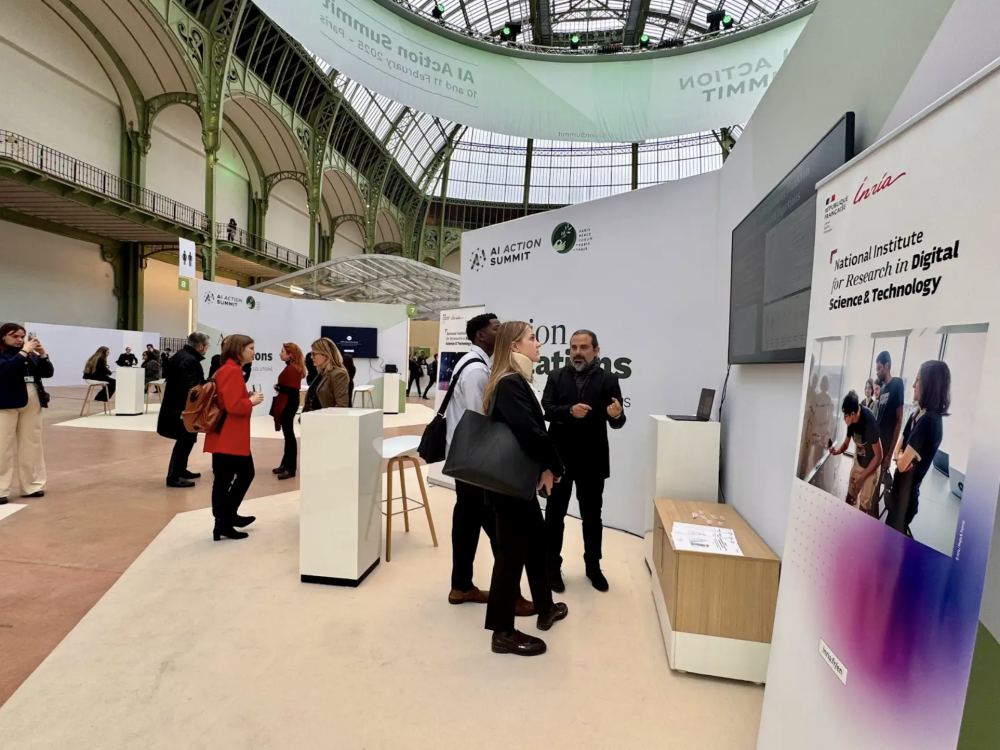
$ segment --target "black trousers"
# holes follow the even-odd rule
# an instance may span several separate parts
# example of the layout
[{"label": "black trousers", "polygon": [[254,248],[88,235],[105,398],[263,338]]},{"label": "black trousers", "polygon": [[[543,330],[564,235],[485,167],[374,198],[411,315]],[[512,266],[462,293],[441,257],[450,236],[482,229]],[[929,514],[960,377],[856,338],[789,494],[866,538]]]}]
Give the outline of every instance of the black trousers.
[{"label": "black trousers", "polygon": [[241,504],[256,475],[252,456],[238,456],[219,453],[215,453],[212,460],[214,476],[212,492],[212,509],[216,525],[222,527],[231,526]]},{"label": "black trousers", "polygon": [[537,498],[527,501],[487,492],[487,502],[494,506],[496,521],[496,546],[494,567],[487,608],[485,626],[487,630],[509,632],[515,629],[515,609],[518,596],[522,571],[526,572],[535,610],[540,615],[548,612],[553,605],[552,593],[548,583],[545,556],[545,528],[541,510]]},{"label": "black trousers", "polygon": [[282,416],[281,422],[281,426],[284,438],[284,453],[280,466],[293,472],[297,470],[298,445],[294,432],[294,423],[296,412],[290,409]]},{"label": "black trousers", "polygon": [[452,533],[453,563],[451,582],[452,589],[465,593],[473,588],[473,568],[480,538],[481,528],[487,535],[496,558],[496,519],[492,508],[486,504],[486,491],[456,480],[456,500],[453,513]]},{"label": "black trousers", "polygon": [[436,377],[428,377],[428,384],[422,395],[424,399],[426,399],[431,388],[436,385]]},{"label": "black trousers", "polygon": [[545,516],[547,563],[550,569],[556,570],[561,568],[565,521],[574,483],[581,515],[584,544],[584,559],[587,570],[599,568],[602,555],[602,545],[603,527],[601,518],[605,480],[601,479],[581,477],[567,471],[559,483],[554,485],[552,494],[547,503]]},{"label": "black trousers", "polygon": [[193,448],[197,442],[197,434],[188,432],[181,427],[183,434],[176,439],[172,452],[168,468],[167,480],[170,481],[184,478],[183,474],[187,471],[189,458]]},{"label": "black trousers", "polygon": [[411,374],[409,380],[407,390],[407,396],[410,397],[412,387],[415,383],[417,385],[418,395],[420,394],[420,376]]},{"label": "black trousers", "polygon": [[94,397],[94,401],[102,402],[109,401],[114,396],[116,389],[116,379],[111,377],[98,379],[107,383],[107,395],[103,389]]}]

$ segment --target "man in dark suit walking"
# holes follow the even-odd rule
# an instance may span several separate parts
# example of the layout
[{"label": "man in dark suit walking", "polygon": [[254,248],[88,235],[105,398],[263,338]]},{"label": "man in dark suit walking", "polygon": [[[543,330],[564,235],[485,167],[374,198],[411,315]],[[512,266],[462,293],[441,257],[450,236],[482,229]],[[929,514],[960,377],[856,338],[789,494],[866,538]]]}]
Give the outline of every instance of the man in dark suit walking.
[{"label": "man in dark suit walking", "polygon": [[182,416],[190,389],[206,383],[201,363],[209,346],[208,334],[196,331],[189,335],[186,345],[163,365],[166,383],[157,423],[157,434],[175,441],[168,469],[166,483],[168,487],[184,488],[195,487],[194,479],[200,478],[200,474],[189,471],[187,467],[189,456],[197,441],[197,434],[188,432],[184,426]]},{"label": "man in dark suit walking", "polygon": [[607,426],[619,430],[626,422],[618,377],[604,371],[601,365],[600,350],[596,334],[583,329],[572,336],[570,344],[570,365],[549,375],[542,401],[546,420],[550,422],[549,432],[566,466],[566,472],[547,501],[545,522],[549,581],[553,591],[562,592],[565,588],[561,573],[564,521],[574,485],[582,519],[586,572],[596,590],[607,592],[609,585],[600,567],[603,528],[601,514],[605,481],[610,475],[610,459]]}]

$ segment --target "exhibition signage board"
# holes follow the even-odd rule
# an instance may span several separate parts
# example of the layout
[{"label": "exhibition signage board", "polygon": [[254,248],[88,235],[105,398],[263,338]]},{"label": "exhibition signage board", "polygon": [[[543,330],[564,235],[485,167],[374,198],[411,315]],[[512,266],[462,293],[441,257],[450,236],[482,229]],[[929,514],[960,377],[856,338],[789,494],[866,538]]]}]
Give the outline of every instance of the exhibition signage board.
[{"label": "exhibition signage board", "polygon": [[799,16],[757,33],[745,33],[726,43],[698,46],[673,54],[641,53],[606,57],[598,61],[567,55],[508,54],[497,47],[430,30],[401,8],[371,0],[258,0],[256,4],[278,25],[339,72],[382,95],[420,111],[469,126],[510,135],[566,141],[639,142],[647,139],[706,131],[725,123],[746,122],[808,20]]},{"label": "exhibition signage board", "polygon": [[[571,336],[578,329],[591,329],[598,337],[603,368],[619,378],[628,421],[622,429],[610,431],[611,473],[604,494],[603,518],[604,524],[640,535],[653,530],[646,516],[648,472],[652,464],[650,414],[694,414],[703,387],[720,389],[726,372],[726,342],[717,317],[703,312],[713,301],[718,265],[715,243],[715,210],[718,203],[718,172],[714,172],[544,213],[464,233],[462,240],[462,302],[482,303],[502,320],[530,321],[542,346],[534,386],[541,392],[550,373],[567,365]],[[671,226],[669,236],[663,234],[663,226]]]},{"label": "exhibition signage board", "polygon": [[466,325],[470,319],[485,312],[485,306],[480,305],[448,310],[440,312],[440,321],[438,351],[438,380],[434,408],[439,409],[454,373],[456,363],[471,349],[471,343],[466,336]]},{"label": "exhibition signage board", "polygon": [[[197,329],[210,335],[210,347],[204,365],[207,375],[209,359],[220,351],[222,339],[229,334],[240,333],[251,336],[255,341],[255,360],[247,386],[264,392],[265,401],[254,409],[255,417],[268,414],[278,376],[284,366],[279,357],[284,342],[296,343],[306,355],[313,341],[320,338],[322,326],[369,327],[378,329],[378,359],[355,359],[355,386],[370,384],[375,385],[374,400],[377,407],[383,406],[382,388],[385,364],[394,364],[401,368],[406,365],[409,320],[405,305],[393,305],[293,299],[201,280],[195,300],[197,305]],[[405,411],[405,394],[400,386],[396,395],[399,413]]]},{"label": "exhibition signage board", "polygon": [[196,278],[196,247],[194,242],[183,238],[179,238],[179,277],[189,279]]},{"label": "exhibition signage board", "polygon": [[[1000,145],[992,135],[1000,114],[1000,74],[984,74],[862,155],[818,188],[815,248],[800,437],[765,702],[758,745],[761,750],[838,750],[845,748],[952,750],[958,742],[974,650],[989,646],[1000,631],[998,607],[981,611],[1000,481],[1000,315],[995,219],[1000,197]],[[860,424],[875,416],[874,432],[860,426],[847,445],[855,457],[829,454],[848,438],[842,403],[851,390],[864,399],[867,380],[876,377],[881,352],[889,352],[891,375]],[[862,510],[871,494],[863,473],[887,446],[891,456],[892,491],[879,487],[867,513]],[[900,434],[916,459],[906,472],[907,456],[898,454],[891,435],[901,410]],[[950,404],[944,417],[935,412],[942,403],[946,371],[950,378]],[[976,640],[980,620],[987,635]]]}]

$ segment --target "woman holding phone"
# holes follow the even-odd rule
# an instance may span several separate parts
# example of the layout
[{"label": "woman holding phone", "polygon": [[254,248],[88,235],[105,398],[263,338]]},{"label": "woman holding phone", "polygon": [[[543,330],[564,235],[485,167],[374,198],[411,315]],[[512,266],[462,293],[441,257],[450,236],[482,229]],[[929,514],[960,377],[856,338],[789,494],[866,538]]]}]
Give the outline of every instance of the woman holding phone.
[{"label": "woman holding phone", "polygon": [[216,385],[216,401],[223,414],[216,430],[205,435],[205,452],[213,454],[212,462],[214,477],[212,493],[212,509],[215,520],[213,539],[218,542],[221,538],[238,539],[246,538],[248,533],[236,530],[254,522],[255,516],[238,516],[238,510],[255,476],[250,440],[250,421],[253,408],[263,402],[263,394],[257,391],[249,394],[244,379],[243,366],[254,359],[255,347],[253,339],[246,335],[232,334],[224,342],[220,356],[221,364],[214,377]]},{"label": "woman holding phone", "polygon": [[[568,607],[562,603],[554,603],[547,575],[544,520],[537,497],[528,500],[486,492],[486,500],[494,509],[496,517],[496,553],[485,623],[486,629],[493,631],[492,652],[531,656],[539,655],[547,651],[545,641],[515,630],[515,611],[522,571],[526,572],[535,609],[538,614],[537,627],[545,632],[568,615]],[[530,325],[519,321],[501,323],[496,337],[491,374],[484,393],[483,411],[495,421],[507,424],[517,439],[521,449],[541,467],[540,476],[536,477],[538,490],[547,496],[564,472],[564,465],[547,431],[541,406],[530,384],[533,380],[534,364],[540,361],[540,346]]]},{"label": "woman holding phone", "polygon": [[25,327],[16,323],[5,323],[0,328],[0,506],[7,503],[16,467],[18,472],[22,497],[43,498],[46,481],[46,474],[42,441],[42,409],[48,406],[48,397],[40,381],[44,378],[51,378],[55,371],[41,342],[33,335],[26,337]]}]

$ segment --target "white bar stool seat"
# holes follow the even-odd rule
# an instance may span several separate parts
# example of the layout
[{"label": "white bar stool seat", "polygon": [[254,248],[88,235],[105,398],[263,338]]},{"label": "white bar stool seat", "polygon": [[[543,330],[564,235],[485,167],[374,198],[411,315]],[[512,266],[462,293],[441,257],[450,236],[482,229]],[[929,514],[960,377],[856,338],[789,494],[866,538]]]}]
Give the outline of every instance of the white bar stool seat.
[{"label": "white bar stool seat", "polygon": [[103,390],[105,394],[106,398],[103,404],[104,414],[111,415],[110,402],[110,397],[107,383],[103,381],[85,380],[84,381],[88,388],[80,414],[81,417],[89,415],[89,405],[94,402],[96,395]]},{"label": "white bar stool seat", "polygon": [[368,403],[368,408],[376,408],[373,399],[374,386],[370,384],[366,385],[355,386],[354,395],[352,403],[352,406],[356,406],[357,397],[360,393],[361,396],[361,408],[365,408],[365,395],[367,395]]}]

